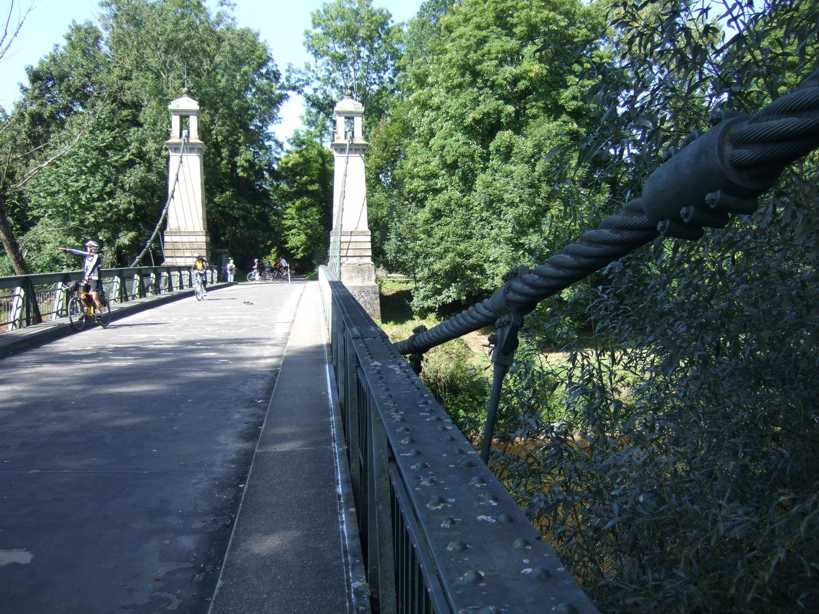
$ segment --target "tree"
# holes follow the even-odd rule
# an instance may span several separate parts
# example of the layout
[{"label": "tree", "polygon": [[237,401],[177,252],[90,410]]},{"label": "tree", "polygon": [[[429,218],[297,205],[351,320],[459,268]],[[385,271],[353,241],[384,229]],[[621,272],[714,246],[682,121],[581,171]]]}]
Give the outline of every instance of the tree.
[{"label": "tree", "polygon": [[[753,215],[738,217],[725,229],[707,231],[701,241],[659,240],[556,298],[527,317],[516,363],[506,384],[493,468],[605,612],[808,612],[819,608],[815,563],[819,558],[819,492],[816,355],[819,350],[819,324],[816,313],[819,212],[817,197],[819,161],[815,153],[786,171]],[[568,80],[554,89],[557,98],[583,103],[568,114],[578,125],[573,166],[591,191],[608,191],[616,203],[632,198],[669,150],[684,145],[691,132],[708,130],[710,115],[755,110],[788,91],[814,70],[819,44],[816,2],[702,3],[634,1],[609,3],[610,27],[598,45],[610,58],[584,74],[603,77],[579,90]],[[544,356],[561,313],[551,308],[568,293],[585,292],[583,312],[594,333],[577,339],[566,359]],[[409,188],[417,184],[431,196],[419,198],[422,214],[436,201],[439,219],[470,203],[454,199],[449,211],[435,191],[437,172],[402,177],[400,162],[397,175]],[[527,178],[495,175],[499,184],[484,184],[482,192],[504,203]],[[532,160],[531,172],[537,175],[539,162],[560,157],[565,148]],[[565,181],[566,175],[557,171],[550,181]],[[570,191],[561,196],[579,208]],[[437,64],[426,80],[434,84]],[[719,20],[731,22],[730,35]],[[459,422],[467,430],[476,420]],[[470,216],[455,212],[463,224]],[[496,135],[490,147],[503,145]]]},{"label": "tree", "polygon": [[[373,216],[386,260],[416,277],[415,307],[428,310],[472,299],[494,288],[508,268],[537,261],[606,200],[606,190],[588,186],[578,143],[583,128],[595,115],[583,98],[589,85],[585,76],[606,60],[598,45],[605,28],[600,11],[573,1],[466,0],[448,8],[435,6],[424,27],[410,25],[411,32],[429,32],[429,40],[412,42],[418,58],[405,67],[401,96],[388,117],[395,128],[379,127],[370,152]],[[377,185],[386,177],[388,185]]]},{"label": "tree", "polygon": [[23,27],[32,9],[31,5],[20,13],[19,10],[15,18],[15,4],[14,0],[10,0],[8,4],[8,8],[5,19],[3,19],[3,27],[0,36],[0,61],[4,58],[13,44]]},{"label": "tree", "polygon": [[185,84],[202,105],[201,126],[207,145],[204,161],[208,219],[212,245],[228,248],[239,261],[267,251],[275,239],[268,189],[277,146],[269,130],[284,98],[279,73],[266,47],[254,32],[236,27],[230,15],[222,12],[211,15],[203,2],[196,0],[111,0],[103,3],[102,31],[91,24],[72,25],[65,42],[29,71],[30,84],[12,118],[20,127],[15,137],[30,145],[45,141],[65,142],[81,123],[88,128],[76,149],[43,171],[21,194],[14,222],[25,232],[46,219],[78,235],[77,240],[91,235],[105,239],[107,256],[123,263],[139,251],[155,224],[166,198],[167,164],[164,143],[168,133],[168,102],[182,94]]},{"label": "tree", "polygon": [[320,143],[298,133],[293,139],[291,149],[280,160],[277,171],[277,180],[273,190],[273,197],[281,213],[282,239],[288,254],[298,261],[301,268],[312,267],[326,260],[329,233],[331,229],[332,201],[332,173],[333,157],[330,151]]},{"label": "tree", "polygon": [[[0,107],[0,143],[6,154],[0,173],[0,243],[9,261],[11,268],[18,276],[28,272],[24,256],[18,242],[11,215],[9,205],[14,193],[26,183],[25,177],[19,182],[15,180],[15,171],[19,171],[24,158],[29,158],[34,152],[29,150],[26,155],[19,152],[20,142],[16,137],[14,124],[7,115],[5,110]],[[4,58],[19,34],[31,10],[31,5],[15,19],[15,1],[9,3],[2,33],[0,37],[0,61]]]},{"label": "tree", "polygon": [[307,124],[323,137],[333,132],[331,125],[334,105],[348,91],[364,105],[368,124],[373,125],[383,116],[394,87],[396,62],[399,56],[399,28],[391,23],[391,15],[387,10],[374,8],[371,0],[337,0],[327,3],[312,14],[312,30],[305,32],[305,47],[315,60],[292,75],[305,98],[308,108]]}]

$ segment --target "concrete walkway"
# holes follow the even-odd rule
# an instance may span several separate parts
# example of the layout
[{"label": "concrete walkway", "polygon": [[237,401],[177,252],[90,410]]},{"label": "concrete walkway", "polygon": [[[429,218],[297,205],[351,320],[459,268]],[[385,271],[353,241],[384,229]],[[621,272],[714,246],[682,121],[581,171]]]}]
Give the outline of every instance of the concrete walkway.
[{"label": "concrete walkway", "polygon": [[314,282],[307,286],[298,311],[254,460],[238,519],[210,614],[276,613],[338,614],[347,611],[346,583],[339,528],[339,511],[331,434],[332,416],[327,391],[319,285]]},{"label": "concrete walkway", "polygon": [[[304,340],[304,314],[319,308],[316,297],[302,298],[306,284],[245,284],[210,293],[204,304],[185,299],[122,319],[105,329],[95,328],[0,361],[0,612],[28,613],[208,612],[262,424],[266,424],[240,520],[223,573],[216,611],[342,612],[346,607],[330,449],[321,450],[329,435],[325,380],[304,380],[298,373],[298,361],[316,359],[321,349]],[[251,576],[269,604],[265,609],[232,610],[237,590],[252,590]],[[283,592],[303,590],[304,581],[324,587],[306,607],[284,599]],[[287,372],[275,390],[278,401],[268,404],[295,314],[299,325],[288,350]],[[248,572],[253,563],[277,562],[275,574]],[[245,585],[235,583],[236,572],[248,575]]]}]

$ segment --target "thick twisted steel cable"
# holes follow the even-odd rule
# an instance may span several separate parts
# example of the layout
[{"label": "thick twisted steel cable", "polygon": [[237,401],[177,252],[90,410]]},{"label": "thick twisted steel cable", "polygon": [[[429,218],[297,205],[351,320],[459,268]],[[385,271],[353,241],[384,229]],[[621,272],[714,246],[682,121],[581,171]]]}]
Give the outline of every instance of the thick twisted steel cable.
[{"label": "thick twisted steel cable", "polygon": [[509,273],[507,281],[488,298],[434,327],[395,344],[399,352],[406,354],[422,353],[435,346],[496,322],[503,315],[513,312],[523,315],[531,311],[538,303],[656,238],[659,233],[694,240],[702,236],[704,226],[721,227],[728,223],[730,213],[748,214],[755,209],[755,198],[771,187],[786,165],[800,158],[819,146],[819,70],[813,73],[798,89],[776,100],[751,117],[734,117],[701,136],[649,175],[640,198],[630,201],[620,213],[605,218],[598,229],[587,231],[577,240],[533,269],[516,269]]},{"label": "thick twisted steel cable", "polygon": [[748,120],[747,124],[733,133],[730,138],[735,150],[731,151],[730,163],[739,169],[764,170],[769,165],[781,162],[783,166],[815,149],[816,138],[819,133],[819,71],[815,71],[798,89],[774,101]]},{"label": "thick twisted steel cable", "polygon": [[605,218],[598,229],[588,231],[561,252],[552,256],[533,270],[517,270],[512,272],[509,280],[490,297],[427,331],[417,333],[408,339],[395,344],[398,351],[404,353],[421,353],[432,347],[493,323],[503,314],[513,309],[522,314],[528,313],[543,299],[556,293],[658,236],[656,225],[648,220],[642,211],[639,200],[633,200],[619,213]]}]

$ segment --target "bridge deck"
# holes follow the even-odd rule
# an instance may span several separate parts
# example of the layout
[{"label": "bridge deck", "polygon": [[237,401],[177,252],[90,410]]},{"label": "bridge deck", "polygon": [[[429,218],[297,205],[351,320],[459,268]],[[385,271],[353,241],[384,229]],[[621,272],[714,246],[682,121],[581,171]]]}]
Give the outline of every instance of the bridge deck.
[{"label": "bridge deck", "polygon": [[[223,577],[215,612],[254,611],[236,601],[235,569],[254,581],[269,605],[257,611],[343,611],[346,597],[338,532],[334,477],[324,380],[304,382],[296,369],[323,359],[320,340],[304,331],[317,323],[318,297],[314,284],[272,285],[240,285],[211,293],[203,304],[188,298],[114,322],[108,330],[93,329],[0,361],[0,610],[22,614],[37,612],[203,612],[209,609],[262,425],[264,430]],[[297,324],[272,404],[270,400],[294,319]],[[298,591],[310,597],[305,606],[281,600]],[[315,501],[307,508],[304,496]]]}]

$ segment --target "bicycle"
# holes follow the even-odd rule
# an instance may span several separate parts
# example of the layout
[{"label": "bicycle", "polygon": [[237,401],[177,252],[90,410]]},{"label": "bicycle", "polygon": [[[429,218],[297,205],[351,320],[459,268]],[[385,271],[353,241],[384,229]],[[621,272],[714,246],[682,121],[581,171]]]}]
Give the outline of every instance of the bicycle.
[{"label": "bicycle", "polygon": [[197,301],[203,301],[206,296],[206,290],[204,284],[200,275],[194,272],[193,276],[193,280],[194,293]]},{"label": "bicycle", "polygon": [[270,279],[273,280],[279,279],[284,280],[289,280],[289,269],[284,268],[274,267],[271,271]]},{"label": "bicycle", "polygon": [[288,271],[276,268],[271,269],[259,272],[257,271],[251,271],[246,278],[248,282],[259,281],[273,281],[278,279],[289,280]]},{"label": "bicycle", "polygon": [[91,319],[105,329],[109,325],[111,316],[110,303],[107,298],[102,283],[98,285],[97,293],[100,301],[103,306],[101,310],[97,309],[88,289],[88,285],[78,281],[65,289],[72,293],[68,302],[67,309],[70,327],[76,331],[82,331]]}]

